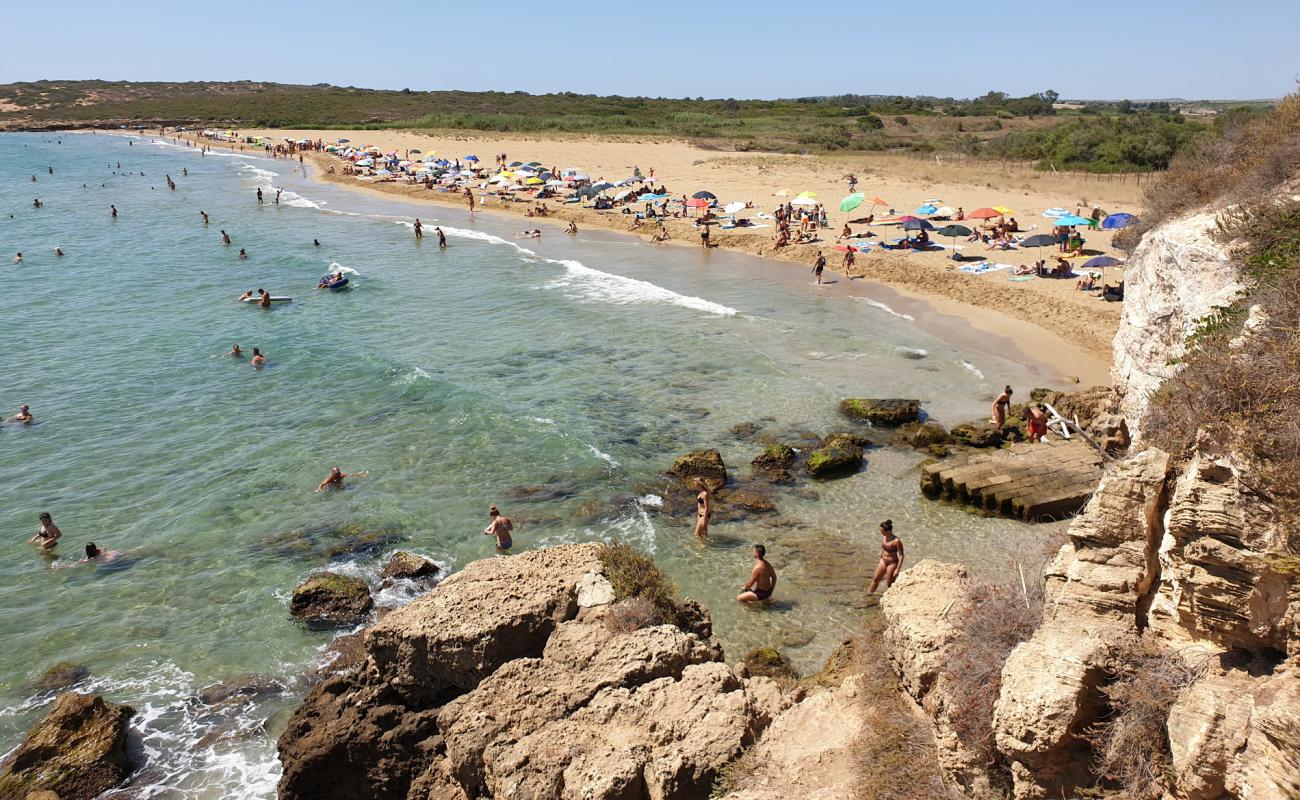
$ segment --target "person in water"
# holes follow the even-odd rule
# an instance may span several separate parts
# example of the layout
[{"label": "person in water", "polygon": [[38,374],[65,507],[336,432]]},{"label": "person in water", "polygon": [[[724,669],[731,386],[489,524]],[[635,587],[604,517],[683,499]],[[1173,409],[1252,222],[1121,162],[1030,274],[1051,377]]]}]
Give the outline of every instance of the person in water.
[{"label": "person in water", "polygon": [[435,227],[435,231],[437,235],[440,249],[445,249],[447,246],[446,236],[443,230],[439,227]]},{"label": "person in water", "polygon": [[209,218],[207,212],[203,211],[199,211],[202,218],[203,224],[205,225],[209,224]]},{"label": "person in water", "polygon": [[223,245],[228,245],[232,244],[231,238],[227,232],[223,230],[221,230],[222,241]]},{"label": "person in water", "polygon": [[511,534],[513,530],[513,523],[509,518],[501,514],[496,506],[490,506],[489,513],[491,522],[483,532],[486,535],[495,536],[497,548],[502,551],[508,551],[512,546]]},{"label": "person in water", "polygon": [[320,243],[318,239],[313,239],[313,246],[319,247]]},{"label": "person in water", "polygon": [[241,260],[247,260],[248,255],[245,249],[241,248],[238,255]]},{"label": "person in water", "polygon": [[413,226],[414,234],[416,239],[422,239],[423,235],[423,226],[419,218],[416,218]]},{"label": "person in water", "polygon": [[776,571],[766,559],[766,550],[764,545],[756,543],[753,547],[754,563],[749,580],[742,588],[741,593],[736,599],[742,603],[765,602],[771,598],[777,581]]},{"label": "person in water", "polygon": [[1012,389],[1009,385],[1004,388],[1004,392],[996,398],[992,405],[992,415],[991,420],[999,430],[1003,427],[1011,404]]},{"label": "person in water", "polygon": [[693,484],[697,490],[696,501],[696,515],[695,534],[698,539],[708,539],[708,525],[711,514],[711,493],[705,481],[698,477]]},{"label": "person in water", "polygon": [[316,490],[316,494],[329,489],[340,489],[344,488],[344,479],[350,476],[349,474],[343,473],[338,466],[334,466],[326,478],[320,484]]},{"label": "person in water", "polygon": [[21,252],[17,252],[15,256],[12,260],[13,264],[18,264],[23,262],[23,255]]},{"label": "person in water", "polygon": [[227,354],[228,356],[236,358],[243,358],[243,352],[238,343],[234,343],[232,348]]},{"label": "person in water", "polygon": [[881,580],[885,581],[887,588],[893,584],[902,566],[904,559],[904,548],[901,539],[894,535],[892,520],[888,519],[881,523],[880,530],[882,538],[882,549],[881,556],[875,571],[872,582],[868,590],[868,594],[874,594]]},{"label": "person in water", "polygon": [[28,544],[39,542],[43,551],[49,551],[53,549],[62,535],[61,530],[53,523],[51,515],[47,512],[43,512],[39,515],[40,527],[37,533],[28,540]]},{"label": "person in water", "polygon": [[85,545],[84,551],[86,555],[76,563],[83,564],[91,562],[108,563],[112,563],[122,556],[121,551],[115,550],[110,550],[106,551],[99,548],[94,542],[90,542]]},{"label": "person in water", "polygon": [[266,292],[262,292],[261,298],[258,304],[260,308],[271,308],[271,295]]},{"label": "person in water", "polygon": [[263,367],[266,361],[265,357],[257,347],[253,347],[253,354],[250,363],[255,367],[259,368]]},{"label": "person in water", "polygon": [[568,225],[567,232],[571,235],[575,235],[579,232],[575,222],[571,220]]},{"label": "person in water", "polygon": [[118,215],[117,209],[116,209],[115,205],[110,205],[111,215],[112,219],[116,219]]},{"label": "person in water", "polygon": [[253,290],[249,290],[240,295],[239,300],[241,302],[251,299],[253,295]]},{"label": "person in water", "polygon": [[33,416],[30,412],[28,404],[22,404],[18,413],[14,415],[12,419],[16,422],[29,423],[33,420]]}]

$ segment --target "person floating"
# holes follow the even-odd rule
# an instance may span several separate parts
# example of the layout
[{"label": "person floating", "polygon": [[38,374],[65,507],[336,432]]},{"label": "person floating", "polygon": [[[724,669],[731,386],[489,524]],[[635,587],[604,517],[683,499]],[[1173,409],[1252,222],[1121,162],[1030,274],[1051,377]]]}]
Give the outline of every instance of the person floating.
[{"label": "person floating", "polygon": [[771,598],[777,581],[777,575],[775,570],[765,557],[766,553],[765,545],[755,544],[753,548],[754,563],[749,580],[742,588],[741,593],[736,599],[742,603],[765,602]]},{"label": "person floating", "polygon": [[696,517],[695,534],[698,539],[708,539],[708,525],[711,514],[711,493],[706,482],[702,478],[697,478],[694,483],[697,490],[696,501]]},{"label": "person floating", "polygon": [[17,252],[13,259],[12,258],[12,263],[17,264],[23,263],[23,255],[21,252]]},{"label": "person floating", "polygon": [[1005,423],[1006,416],[1011,404],[1012,389],[1008,384],[1000,395],[995,400],[992,405],[992,416],[990,421],[1000,430]]},{"label": "person floating", "polygon": [[333,466],[327,477],[323,480],[315,491],[319,493],[329,489],[344,489],[344,479],[350,475],[342,472],[339,466]]},{"label": "person floating", "polygon": [[61,257],[64,255],[64,251],[62,251],[61,247],[57,246],[56,247],[53,252],[56,257]]},{"label": "person floating", "polygon": [[43,551],[49,551],[53,549],[62,535],[61,530],[53,523],[51,515],[47,512],[43,512],[39,515],[40,527],[37,533],[28,540],[29,544],[39,542]]},{"label": "person floating", "polygon": [[93,542],[89,542],[85,546],[84,550],[85,556],[76,563],[83,564],[92,562],[107,563],[111,563],[119,559],[122,555],[121,551],[115,550],[104,550],[100,548]]},{"label": "person floating", "polygon": [[240,248],[238,256],[242,260],[247,260],[248,256],[247,252],[244,248]]},{"label": "person floating", "polygon": [[505,552],[513,546],[511,535],[513,528],[513,523],[509,518],[501,514],[496,506],[491,506],[489,510],[491,521],[487,528],[483,531],[484,535],[495,536],[498,550]]},{"label": "person floating", "polygon": [[893,584],[903,563],[904,557],[904,549],[902,541],[894,534],[892,520],[887,519],[879,525],[882,538],[882,549],[881,556],[875,571],[872,582],[868,590],[868,594],[874,594],[881,580],[885,581],[887,588]]}]

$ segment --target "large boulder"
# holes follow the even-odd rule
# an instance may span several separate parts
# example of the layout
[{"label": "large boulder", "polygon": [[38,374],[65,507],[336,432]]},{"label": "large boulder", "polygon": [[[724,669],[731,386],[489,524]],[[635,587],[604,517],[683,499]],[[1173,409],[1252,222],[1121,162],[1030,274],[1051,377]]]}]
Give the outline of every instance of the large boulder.
[{"label": "large boulder", "polygon": [[294,589],[290,603],[290,614],[313,627],[348,627],[362,622],[373,607],[373,602],[368,585],[364,580],[331,572],[323,572],[310,577]]},{"label": "large boulder", "polygon": [[406,551],[399,551],[394,553],[380,571],[379,576],[383,581],[424,579],[436,576],[440,570],[439,565],[428,559]]},{"label": "large boulder", "polygon": [[725,464],[717,449],[707,449],[694,452],[678,457],[667,473],[690,484],[696,479],[703,479],[710,488],[715,490],[727,484],[728,476]]},{"label": "large boulder", "polygon": [[957,444],[969,447],[981,448],[1000,447],[1004,440],[1004,432],[987,419],[959,424],[951,428],[950,435],[953,441]]},{"label": "large boulder", "polygon": [[36,681],[31,684],[31,688],[38,692],[52,694],[69,690],[89,676],[91,672],[87,667],[67,661],[60,661],[48,668]]},{"label": "large boulder", "polygon": [[811,477],[821,479],[843,476],[855,472],[860,468],[863,458],[863,449],[859,442],[852,436],[845,434],[832,434],[825,439],[820,446],[812,452],[806,465],[807,472]]},{"label": "large boulder", "polygon": [[844,399],[840,405],[840,412],[853,421],[868,422],[877,426],[895,427],[919,420],[921,401],[912,399]]},{"label": "large boulder", "polygon": [[750,462],[754,477],[776,483],[789,482],[792,477],[790,471],[794,464],[796,456],[794,449],[785,444],[774,444],[768,446]]},{"label": "large boulder", "polygon": [[107,702],[100,696],[90,696],[69,692],[58,696],[46,716],[31,729],[23,743],[0,765],[0,798],[20,798],[42,790],[54,792],[62,800],[88,800],[121,784],[133,769],[128,750],[128,724],[135,711],[130,707]]}]

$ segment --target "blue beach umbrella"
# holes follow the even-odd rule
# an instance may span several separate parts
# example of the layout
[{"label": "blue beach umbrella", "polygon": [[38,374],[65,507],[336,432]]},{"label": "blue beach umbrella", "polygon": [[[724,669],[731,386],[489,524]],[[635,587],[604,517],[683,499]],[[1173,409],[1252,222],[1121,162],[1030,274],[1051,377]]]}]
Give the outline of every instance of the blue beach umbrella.
[{"label": "blue beach umbrella", "polygon": [[336,142],[341,144],[345,143],[349,143],[351,140],[347,138],[340,138],[336,140]]},{"label": "blue beach umbrella", "polygon": [[472,154],[464,156],[463,160],[474,162],[479,162],[479,157]]},{"label": "blue beach umbrella", "polygon": [[1102,220],[1101,227],[1105,229],[1118,229],[1126,227],[1138,221],[1138,218],[1132,214],[1122,212],[1109,215]]},{"label": "blue beach umbrella", "polygon": [[917,208],[914,213],[928,215],[933,214],[937,211],[937,207],[929,204],[925,204]]},{"label": "blue beach umbrella", "polygon": [[927,220],[914,218],[906,221],[902,224],[902,229],[906,231],[923,230],[934,230],[934,225]]}]

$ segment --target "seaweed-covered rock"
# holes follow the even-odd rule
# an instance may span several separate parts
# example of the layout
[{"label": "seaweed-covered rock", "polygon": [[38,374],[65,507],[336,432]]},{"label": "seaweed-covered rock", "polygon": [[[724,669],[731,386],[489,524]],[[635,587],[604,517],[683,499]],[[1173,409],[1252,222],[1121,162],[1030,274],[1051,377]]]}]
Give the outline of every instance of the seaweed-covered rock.
[{"label": "seaweed-covered rock", "polygon": [[771,678],[780,681],[797,681],[799,676],[790,659],[773,647],[758,647],[746,654],[742,661],[744,676],[758,676]]},{"label": "seaweed-covered rock", "polygon": [[750,462],[754,475],[774,483],[790,481],[792,477],[790,471],[795,461],[796,455],[794,449],[785,444],[771,444]]},{"label": "seaweed-covered rock", "polygon": [[391,557],[379,573],[379,577],[385,581],[400,580],[412,580],[432,577],[438,574],[440,567],[431,560],[406,551],[397,551]]},{"label": "seaweed-covered rock", "polygon": [[919,449],[925,449],[936,445],[941,446],[953,443],[953,438],[941,423],[933,421],[908,423],[901,430],[905,441],[910,445]]},{"label": "seaweed-covered rock", "polygon": [[23,743],[7,758],[0,770],[0,798],[21,798],[40,791],[51,791],[64,800],[89,800],[120,784],[133,769],[127,746],[129,721],[136,711],[130,707],[107,702],[100,696],[90,696],[68,692],[58,696],[47,715],[31,729]]},{"label": "seaweed-covered rock", "polygon": [[742,488],[734,488],[721,491],[715,497],[713,518],[720,522],[731,522],[744,520],[752,515],[777,513],[777,507],[767,495],[754,489]]},{"label": "seaweed-covered rock", "polygon": [[67,661],[60,661],[48,668],[30,687],[34,690],[45,693],[52,693],[66,691],[83,680],[90,675],[89,669],[84,666]]},{"label": "seaweed-covered rock", "polygon": [[726,485],[728,477],[725,464],[717,448],[692,452],[680,457],[674,463],[667,473],[689,483],[697,478],[703,479],[712,490]]},{"label": "seaweed-covered rock", "polygon": [[874,425],[896,427],[919,419],[921,403],[918,399],[844,399],[840,405],[840,412],[854,421],[869,422]]},{"label": "seaweed-covered rock", "polygon": [[959,424],[951,429],[950,434],[955,442],[962,445],[979,448],[998,447],[1002,444],[1004,437],[1003,433],[991,422],[984,420]]},{"label": "seaweed-covered rock", "polygon": [[235,677],[203,688],[198,695],[199,703],[214,709],[220,709],[247,704],[261,699],[282,694],[286,688],[280,682],[268,677],[248,674]]},{"label": "seaweed-covered rock", "polygon": [[825,439],[820,447],[811,454],[806,466],[807,473],[814,478],[828,478],[850,474],[859,468],[863,459],[863,449],[851,436],[843,434],[832,434]]},{"label": "seaweed-covered rock", "polygon": [[290,603],[290,614],[314,627],[345,627],[361,623],[372,608],[373,602],[368,586],[364,580],[329,572],[324,572],[312,576],[295,588]]}]

